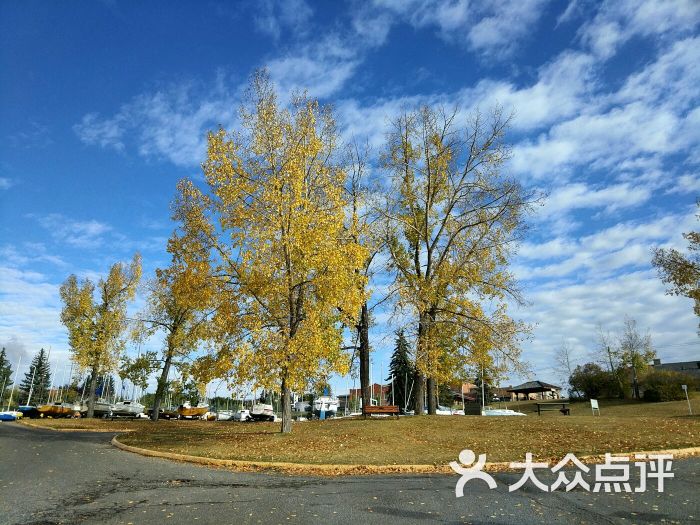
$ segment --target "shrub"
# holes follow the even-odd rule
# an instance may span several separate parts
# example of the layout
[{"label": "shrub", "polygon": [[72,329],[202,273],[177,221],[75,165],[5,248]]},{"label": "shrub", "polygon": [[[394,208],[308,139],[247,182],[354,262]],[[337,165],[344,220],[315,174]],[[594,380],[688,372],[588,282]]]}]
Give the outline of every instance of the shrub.
[{"label": "shrub", "polygon": [[619,388],[615,378],[610,372],[603,370],[597,363],[585,363],[587,364],[577,366],[569,379],[569,382],[573,389],[581,393],[587,399],[595,398],[616,397],[619,395]]},{"label": "shrub", "polygon": [[643,377],[640,383],[644,390],[643,399],[650,402],[669,401],[685,399],[685,394],[681,387],[682,384],[686,384],[690,390],[697,388],[698,384],[698,380],[689,374],[666,370],[652,370]]}]

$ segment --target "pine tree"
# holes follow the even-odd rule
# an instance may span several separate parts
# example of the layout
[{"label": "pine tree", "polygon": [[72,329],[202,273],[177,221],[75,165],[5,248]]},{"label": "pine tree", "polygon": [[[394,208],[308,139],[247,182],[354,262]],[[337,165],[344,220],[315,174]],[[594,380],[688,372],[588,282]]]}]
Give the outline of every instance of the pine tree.
[{"label": "pine tree", "polygon": [[5,389],[12,384],[12,370],[11,365],[6,355],[6,350],[4,346],[0,352],[0,386],[3,390],[0,391],[0,399],[4,399],[4,389]]},{"label": "pine tree", "polygon": [[388,399],[392,399],[392,389],[393,391],[393,403],[408,411],[412,405],[411,392],[411,388],[415,371],[409,352],[409,344],[402,329],[396,332],[396,345],[391,360],[389,370],[391,375],[385,380],[391,383],[393,378],[393,382],[388,394]]},{"label": "pine tree", "polygon": [[[22,403],[26,403],[33,400],[36,404],[46,401],[49,393],[51,382],[51,372],[47,353],[42,347],[39,352],[35,355],[27,372],[19,387],[21,393],[20,398]],[[31,391],[31,400],[30,396]]]}]

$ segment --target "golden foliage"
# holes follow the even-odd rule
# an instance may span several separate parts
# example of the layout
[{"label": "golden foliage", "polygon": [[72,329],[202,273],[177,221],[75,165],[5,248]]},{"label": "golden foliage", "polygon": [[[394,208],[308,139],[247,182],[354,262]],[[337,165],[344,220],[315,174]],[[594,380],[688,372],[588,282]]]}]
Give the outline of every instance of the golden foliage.
[{"label": "golden foliage", "polygon": [[508,121],[495,112],[491,121],[485,124],[478,114],[463,130],[456,125],[457,114],[446,114],[427,107],[396,119],[383,156],[384,165],[393,175],[393,190],[387,208],[388,237],[387,242],[401,304],[414,312],[418,321],[417,367],[423,373],[441,382],[468,375],[469,367],[494,367],[494,355],[499,354],[512,364],[518,364],[518,336],[528,328],[510,318],[506,309],[507,300],[520,301],[515,281],[507,268],[512,246],[522,226],[521,218],[529,204],[519,185],[501,175],[501,167],[509,153],[502,140]]},{"label": "golden foliage", "polygon": [[182,243],[205,250],[211,270],[210,291],[218,300],[210,328],[217,353],[201,359],[192,371],[203,376],[226,374],[232,383],[251,381],[262,387],[300,389],[323,368],[345,373],[350,361],[341,349],[342,324],[351,323],[363,300],[364,278],[357,271],[368,257],[365,249],[353,240],[355,232],[347,230],[344,193],[345,172],[334,161],[337,137],[331,112],[305,96],[295,97],[289,109],[280,107],[269,79],[264,72],[256,74],[251,85],[249,108],[242,111],[243,133],[230,133],[223,130],[209,134],[207,161],[202,165],[208,188],[204,193],[190,181],[181,181],[174,215],[182,222]]},{"label": "golden foliage", "polygon": [[141,274],[141,256],[136,254],[128,267],[120,262],[112,266],[106,279],[100,279],[96,286],[89,278],[79,282],[75,275],[69,276],[60,288],[60,295],[63,305],[61,320],[68,330],[69,338],[73,359],[81,369],[89,369],[95,376],[117,369],[120,355],[124,347],[123,333],[127,325],[126,312],[127,303],[134,297]]}]

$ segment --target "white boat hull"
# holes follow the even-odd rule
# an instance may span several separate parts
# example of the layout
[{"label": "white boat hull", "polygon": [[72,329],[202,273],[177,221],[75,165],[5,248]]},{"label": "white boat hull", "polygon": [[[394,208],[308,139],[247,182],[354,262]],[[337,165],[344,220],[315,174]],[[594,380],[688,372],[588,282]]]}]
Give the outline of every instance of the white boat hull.
[{"label": "white boat hull", "polygon": [[262,404],[254,405],[250,413],[250,417],[255,421],[275,421],[275,415],[273,410],[272,405]]},{"label": "white boat hull", "polygon": [[114,404],[111,415],[115,416],[130,417],[135,417],[140,414],[144,412],[145,406],[140,403],[132,401],[125,401]]}]

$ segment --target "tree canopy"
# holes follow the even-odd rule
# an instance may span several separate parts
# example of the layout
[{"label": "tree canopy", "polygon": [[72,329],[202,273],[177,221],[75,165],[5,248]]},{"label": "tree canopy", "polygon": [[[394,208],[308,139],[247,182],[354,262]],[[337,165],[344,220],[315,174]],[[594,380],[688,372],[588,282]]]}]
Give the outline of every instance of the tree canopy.
[{"label": "tree canopy", "polygon": [[303,95],[294,97],[289,109],[281,107],[267,73],[261,71],[252,78],[248,105],[241,110],[242,132],[218,131],[209,135],[207,158],[203,166],[208,191],[202,191],[191,181],[180,182],[175,216],[181,221],[185,239],[209,253],[213,289],[218,299],[217,310],[213,317],[213,340],[218,350],[215,359],[204,357],[206,366],[194,367],[214,375],[223,374],[238,382],[251,381],[264,388],[282,390],[282,431],[291,431],[291,389],[302,391],[306,384],[334,372],[347,373],[350,357],[342,348],[342,326],[354,324],[364,297],[363,276],[356,270],[364,265],[368,252],[354,240],[354,231],[346,225],[345,172],[336,160],[337,132],[331,111]]},{"label": "tree canopy", "polygon": [[88,417],[92,416],[94,407],[97,376],[118,369],[119,359],[124,348],[125,342],[122,336],[127,326],[126,310],[128,301],[134,297],[141,274],[141,258],[137,253],[128,266],[122,263],[116,263],[111,267],[107,278],[101,278],[96,285],[89,278],[79,282],[75,275],[69,276],[60,288],[60,294],[63,304],[61,320],[68,330],[70,345],[73,359],[81,370],[89,370],[91,374],[91,382],[88,406]]},{"label": "tree canopy", "polygon": [[687,297],[694,301],[694,313],[700,317],[700,232],[691,231],[682,235],[688,242],[689,253],[684,254],[673,248],[665,249],[659,248],[654,250],[652,264],[656,267],[663,282],[669,285],[667,293],[673,295],[679,295]]},{"label": "tree canopy", "polygon": [[528,328],[508,316],[507,301],[521,301],[514,277],[508,271],[509,257],[523,227],[522,218],[530,206],[531,196],[525,194],[519,184],[502,173],[502,165],[508,157],[508,149],[503,140],[509,120],[496,111],[486,121],[479,113],[465,120],[460,114],[424,107],[395,119],[386,145],[383,164],[392,176],[393,184],[386,211],[388,221],[387,244],[401,304],[412,312],[417,322],[415,406],[420,413],[423,406],[423,378],[427,377],[429,413],[436,413],[436,382],[446,382],[466,373],[470,366],[491,366],[495,353],[502,357],[501,363],[518,363],[519,351],[518,339]]}]

